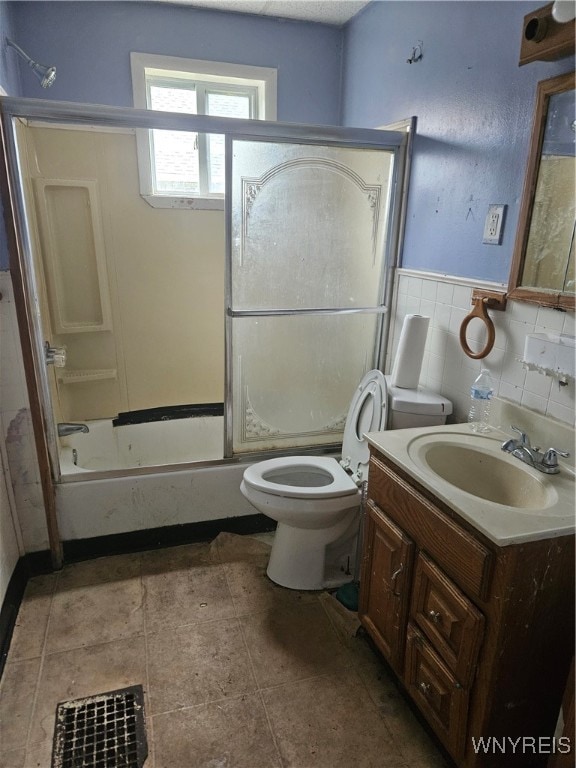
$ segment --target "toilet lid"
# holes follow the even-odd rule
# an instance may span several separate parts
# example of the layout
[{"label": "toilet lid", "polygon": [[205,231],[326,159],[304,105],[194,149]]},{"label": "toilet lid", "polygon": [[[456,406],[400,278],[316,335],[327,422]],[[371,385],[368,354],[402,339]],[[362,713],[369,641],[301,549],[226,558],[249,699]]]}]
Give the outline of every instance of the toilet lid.
[{"label": "toilet lid", "polygon": [[368,432],[381,430],[385,428],[386,420],[387,394],[387,385],[384,375],[377,369],[368,372],[363,378],[355,392],[351,402],[345,426],[342,450],[342,458],[341,465],[352,473],[353,479],[357,482],[361,482],[366,479],[369,459],[369,446],[363,435]]}]

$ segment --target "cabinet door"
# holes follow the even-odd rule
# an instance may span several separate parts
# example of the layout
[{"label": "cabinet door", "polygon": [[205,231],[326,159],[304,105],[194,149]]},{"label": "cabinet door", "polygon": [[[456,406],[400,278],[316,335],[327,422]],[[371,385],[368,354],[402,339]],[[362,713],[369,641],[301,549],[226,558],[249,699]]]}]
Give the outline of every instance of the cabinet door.
[{"label": "cabinet door", "polygon": [[388,661],[397,671],[401,672],[404,652],[414,543],[385,514],[369,500],[367,508],[364,557],[361,577],[359,615],[360,619]]},{"label": "cabinet door", "polygon": [[474,676],[479,649],[483,639],[484,617],[472,603],[424,553],[420,552],[416,565],[412,595],[411,616],[428,637],[432,644],[462,685],[468,686]]}]

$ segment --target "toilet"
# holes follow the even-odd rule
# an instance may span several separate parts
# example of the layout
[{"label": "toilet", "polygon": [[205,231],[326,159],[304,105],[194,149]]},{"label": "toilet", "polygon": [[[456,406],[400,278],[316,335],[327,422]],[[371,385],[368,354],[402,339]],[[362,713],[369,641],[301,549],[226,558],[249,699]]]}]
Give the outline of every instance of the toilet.
[{"label": "toilet", "polygon": [[268,577],[280,586],[300,590],[316,590],[334,588],[352,580],[355,565],[360,516],[361,486],[368,476],[369,446],[363,435],[368,432],[407,427],[422,427],[444,424],[452,409],[451,401],[423,388],[412,390],[392,386],[379,370],[371,370],[363,377],[351,401],[344,432],[341,460],[323,456],[290,456],[275,458],[253,464],[244,471],[240,491],[255,508],[278,523],[267,570]]}]

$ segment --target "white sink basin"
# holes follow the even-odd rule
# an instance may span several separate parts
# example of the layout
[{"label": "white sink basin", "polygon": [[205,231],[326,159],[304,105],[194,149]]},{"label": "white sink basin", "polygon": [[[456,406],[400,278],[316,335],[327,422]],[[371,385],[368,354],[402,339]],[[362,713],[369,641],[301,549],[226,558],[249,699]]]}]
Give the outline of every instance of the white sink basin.
[{"label": "white sink basin", "polygon": [[[511,434],[496,428],[485,434],[472,433],[466,423],[419,429],[404,429],[370,433],[366,436],[373,447],[438,500],[499,546],[574,534],[575,527],[575,475],[573,466],[561,460],[559,474],[547,475],[522,462],[517,458],[501,450],[502,444]],[[573,442],[573,431],[559,431],[557,424],[543,425],[538,421],[540,434],[534,431],[534,439],[542,444],[568,446]],[[526,424],[532,429],[526,418],[518,418],[515,412],[506,416],[506,423]]]},{"label": "white sink basin", "polygon": [[457,488],[475,497],[508,507],[540,513],[545,509],[554,510],[558,495],[551,480],[544,475],[539,476],[537,472],[513,457],[500,451],[500,442],[476,435],[425,435],[412,440],[408,445],[408,455],[418,464]]}]

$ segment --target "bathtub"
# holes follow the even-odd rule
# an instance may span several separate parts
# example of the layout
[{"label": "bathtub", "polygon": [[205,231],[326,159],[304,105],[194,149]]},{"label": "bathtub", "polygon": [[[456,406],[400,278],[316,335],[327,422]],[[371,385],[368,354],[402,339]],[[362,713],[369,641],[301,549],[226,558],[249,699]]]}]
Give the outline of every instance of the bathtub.
[{"label": "bathtub", "polygon": [[87,422],[89,433],[78,433],[59,439],[60,468],[63,477],[89,471],[129,470],[139,467],[149,467],[219,460],[223,458],[223,416],[204,416],[199,417],[156,421],[152,422],[114,427],[111,420],[96,420]]},{"label": "bathtub", "polygon": [[211,416],[114,427],[111,421],[103,420],[88,422],[90,433],[78,433],[59,440],[61,479],[56,485],[56,509],[61,539],[65,541],[98,537],[256,514],[255,510],[240,493],[240,485],[247,463],[234,460],[223,460],[223,418]]}]

